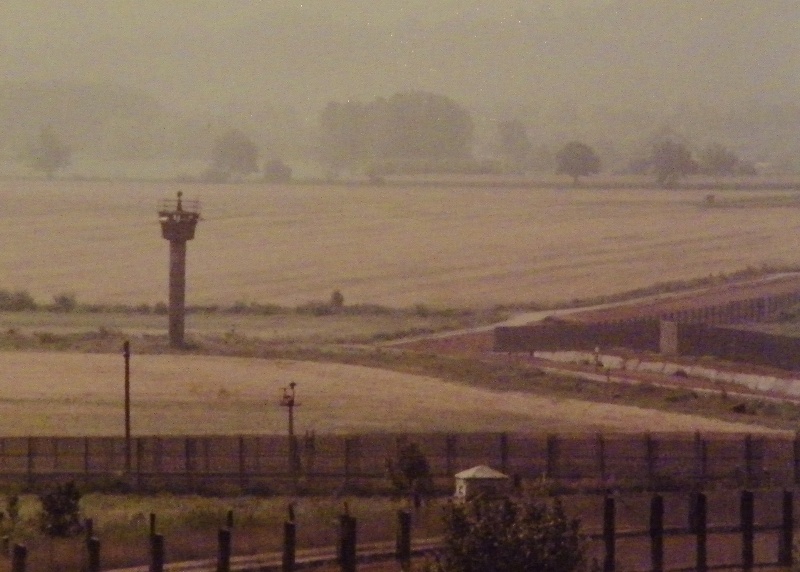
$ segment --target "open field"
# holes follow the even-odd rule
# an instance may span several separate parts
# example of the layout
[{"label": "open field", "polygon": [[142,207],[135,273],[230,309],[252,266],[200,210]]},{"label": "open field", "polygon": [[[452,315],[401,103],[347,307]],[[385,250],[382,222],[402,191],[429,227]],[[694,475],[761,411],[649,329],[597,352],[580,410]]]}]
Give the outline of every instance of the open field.
[{"label": "open field", "polygon": [[313,300],[327,300],[334,289],[341,289],[347,303],[368,302],[400,307],[423,303],[440,306],[487,306],[495,303],[552,302],[614,293],[663,281],[695,278],[765,264],[796,265],[797,208],[790,190],[719,191],[714,207],[706,204],[704,190],[598,189],[431,186],[206,185],[202,184],[17,181],[0,181],[3,223],[0,227],[2,288],[29,290],[38,300],[47,302],[55,294],[72,291],[80,301],[129,303],[163,301],[166,297],[167,243],[161,238],[155,211],[159,200],[173,197],[178,190],[203,202],[204,219],[188,249],[188,304],[246,301],[294,305]]},{"label": "open field", "polygon": [[[756,426],[667,412],[566,398],[543,397],[519,391],[496,391],[449,382],[431,377],[344,364],[189,355],[141,355],[132,359],[132,427],[134,434],[197,434],[284,433],[287,413],[278,404],[282,388],[292,381],[298,383],[297,430],[323,433],[446,431],[507,431],[532,432],[620,431],[644,432],[656,428],[660,431],[760,431]],[[123,359],[116,355],[43,352],[1,352],[0,357],[0,435],[111,435],[123,433]]]}]

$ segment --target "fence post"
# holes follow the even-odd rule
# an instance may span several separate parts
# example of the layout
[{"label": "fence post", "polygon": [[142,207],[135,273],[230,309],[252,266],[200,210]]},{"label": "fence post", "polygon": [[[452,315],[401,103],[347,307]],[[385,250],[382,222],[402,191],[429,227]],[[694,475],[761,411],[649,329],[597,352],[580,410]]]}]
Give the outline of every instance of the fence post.
[{"label": "fence post", "polygon": [[651,499],[650,510],[650,526],[651,548],[651,567],[653,572],[663,572],[664,568],[663,534],[664,504],[662,495],[655,494]]},{"label": "fence post", "polygon": [[241,489],[244,494],[248,487],[246,477],[246,468],[245,445],[245,441],[244,436],[238,436],[238,461],[239,483]]},{"label": "fence post", "polygon": [[229,530],[234,528],[234,512],[231,508],[227,511],[226,518],[226,526]]},{"label": "fence post", "polygon": [[95,537],[90,537],[87,542],[88,560],[88,572],[100,572],[100,543],[99,539]]},{"label": "fence post", "polygon": [[752,434],[749,433],[744,436],[744,453],[745,481],[744,486],[748,487],[752,486],[753,480],[753,449]]},{"label": "fence post", "polygon": [[695,509],[694,520],[696,536],[696,568],[697,572],[707,572],[707,502],[706,495],[701,492],[697,492],[695,498]]},{"label": "fence post", "polygon": [[152,537],[156,535],[156,514],[154,513],[150,513],[149,518],[149,536]]},{"label": "fence post", "polygon": [[185,472],[186,480],[186,486],[189,491],[193,490],[193,469],[194,443],[191,437],[186,437],[184,440]]},{"label": "fence post", "polygon": [[603,572],[614,572],[615,568],[615,503],[613,497],[606,496],[604,499],[603,524],[603,538],[605,550],[605,554]]},{"label": "fence post", "polygon": [[742,566],[744,571],[748,572],[752,570],[754,562],[754,497],[752,491],[745,490],[741,492],[740,501],[740,513],[742,540]]},{"label": "fence post", "polygon": [[607,479],[606,470],[605,440],[602,433],[598,433],[596,437],[597,441],[597,454],[598,470],[600,478],[601,483],[605,484]]},{"label": "fence post", "polygon": [[648,486],[652,489],[654,488],[655,466],[655,444],[651,434],[648,431],[645,435],[645,449],[646,471]]},{"label": "fence post", "polygon": [[151,553],[150,572],[163,572],[164,568],[165,555],[164,546],[164,539],[162,535],[158,534],[153,534],[150,538],[150,551]]},{"label": "fence post", "polygon": [[500,453],[500,457],[501,471],[504,473],[508,473],[509,453],[508,434],[504,432],[499,435]]},{"label": "fence post", "polygon": [[12,559],[11,572],[25,572],[26,568],[27,549],[24,545],[18,544],[14,544],[12,551]]},{"label": "fence post", "polygon": [[295,568],[296,550],[296,529],[294,509],[291,503],[288,508],[288,517],[284,524],[283,544],[282,563],[282,572],[293,572]]},{"label": "fence post", "polygon": [[558,443],[558,439],[556,435],[548,435],[546,443],[546,475],[548,479],[555,480],[557,476]]},{"label": "fence post", "polygon": [[707,466],[706,443],[698,430],[695,434],[695,440],[694,444],[695,450],[695,479],[698,486],[702,486],[705,482],[707,474]]},{"label": "fence post", "polygon": [[456,436],[449,434],[446,437],[446,472],[448,477],[452,476],[455,471],[454,468],[456,453],[457,445]]},{"label": "fence post", "polygon": [[28,485],[32,487],[34,479],[34,470],[35,448],[35,437],[28,437],[27,442],[27,464],[26,468]]},{"label": "fence post", "polygon": [[339,516],[340,524],[340,534],[338,550],[338,558],[341,572],[356,572],[356,519],[347,514],[344,514]]},{"label": "fence post", "polygon": [[785,490],[782,496],[782,522],[779,540],[778,553],[778,564],[785,566],[792,566],[793,562],[793,528],[794,524],[793,519],[793,492]]},{"label": "fence post", "polygon": [[230,572],[231,546],[231,530],[226,528],[221,528],[218,532],[218,547],[217,572]]},{"label": "fence post", "polygon": [[397,528],[396,551],[396,559],[399,563],[402,571],[408,570],[410,565],[411,555],[411,515],[408,511],[402,510],[397,511]]},{"label": "fence post", "polygon": [[800,431],[795,433],[793,450],[794,454],[793,464],[794,472],[794,484],[800,484]]}]

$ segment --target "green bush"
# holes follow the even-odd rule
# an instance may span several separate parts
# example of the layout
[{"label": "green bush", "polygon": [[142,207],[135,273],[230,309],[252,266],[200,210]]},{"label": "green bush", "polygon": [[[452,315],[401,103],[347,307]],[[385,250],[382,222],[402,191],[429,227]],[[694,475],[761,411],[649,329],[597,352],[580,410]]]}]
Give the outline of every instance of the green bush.
[{"label": "green bush", "polygon": [[427,572],[578,572],[597,568],[596,562],[592,567],[588,562],[586,542],[580,531],[579,521],[567,517],[559,500],[549,503],[527,495],[527,497],[492,499],[481,497],[459,504],[451,504],[445,512],[445,548],[436,561],[428,564]]}]

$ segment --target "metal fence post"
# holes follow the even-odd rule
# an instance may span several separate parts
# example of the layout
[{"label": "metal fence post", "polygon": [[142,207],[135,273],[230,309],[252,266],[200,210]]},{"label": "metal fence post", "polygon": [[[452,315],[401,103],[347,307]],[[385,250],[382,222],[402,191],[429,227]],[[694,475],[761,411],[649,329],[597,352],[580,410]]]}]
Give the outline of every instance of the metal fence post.
[{"label": "metal fence post", "polygon": [[664,504],[662,495],[655,495],[651,498],[650,511],[650,526],[651,548],[651,567],[653,572],[663,572],[664,568],[664,552],[663,543],[664,527],[663,523],[664,519]]},{"label": "metal fence post", "polygon": [[606,496],[604,500],[603,525],[603,537],[605,550],[605,554],[603,572],[614,572],[616,559],[615,550],[615,502],[613,497]]}]

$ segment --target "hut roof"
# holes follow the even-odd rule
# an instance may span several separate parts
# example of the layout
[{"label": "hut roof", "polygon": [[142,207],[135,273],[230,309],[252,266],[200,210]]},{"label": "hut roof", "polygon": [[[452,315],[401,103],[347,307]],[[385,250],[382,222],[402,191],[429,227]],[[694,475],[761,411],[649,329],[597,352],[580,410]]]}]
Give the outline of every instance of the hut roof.
[{"label": "hut roof", "polygon": [[460,472],[455,475],[456,478],[463,479],[506,479],[510,477],[485,465],[480,465]]}]

